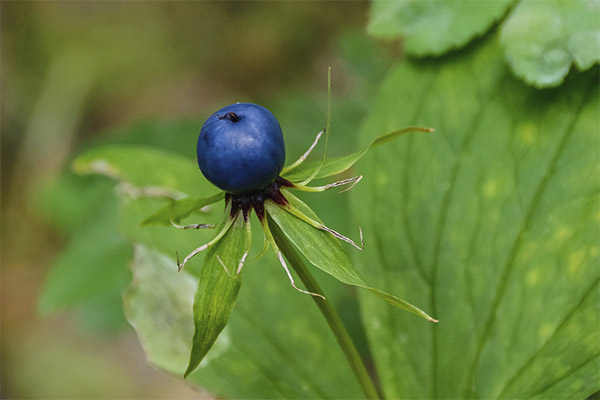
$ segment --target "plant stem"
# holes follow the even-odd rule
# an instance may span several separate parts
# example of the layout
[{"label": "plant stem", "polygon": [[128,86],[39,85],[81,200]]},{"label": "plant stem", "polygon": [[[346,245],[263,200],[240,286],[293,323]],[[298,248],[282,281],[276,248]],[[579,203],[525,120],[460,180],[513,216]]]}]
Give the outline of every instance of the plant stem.
[{"label": "plant stem", "polygon": [[[317,305],[337,340],[366,399],[379,399],[381,398],[352,340],[339,316],[329,301],[315,296],[311,296]],[[295,250],[293,246],[281,231],[277,224],[273,223],[270,225],[274,239],[283,254],[299,276],[308,291],[323,295],[323,291],[320,287]]]}]

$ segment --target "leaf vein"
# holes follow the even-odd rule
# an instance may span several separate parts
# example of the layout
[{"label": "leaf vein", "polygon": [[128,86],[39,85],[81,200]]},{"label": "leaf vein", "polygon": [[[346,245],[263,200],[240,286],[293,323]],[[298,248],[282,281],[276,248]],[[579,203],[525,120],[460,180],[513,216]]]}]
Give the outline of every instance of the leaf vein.
[{"label": "leaf vein", "polygon": [[[532,365],[536,358],[541,354],[562,328],[566,325],[576,312],[591,294],[600,282],[600,278],[597,278],[592,284],[589,289],[586,290],[581,299],[572,309],[568,311],[561,322],[557,326],[553,332],[538,349],[521,367],[517,369],[515,373],[507,382],[498,395],[499,399],[505,393],[519,376]],[[545,389],[539,391],[539,393],[543,392]],[[535,395],[530,396],[534,397]]]},{"label": "leaf vein", "polygon": [[474,383],[475,375],[482,353],[484,345],[488,339],[495,319],[496,313],[503,298],[509,277],[515,262],[518,251],[522,242],[522,238],[532,222],[537,206],[543,197],[546,188],[555,171],[556,167],[564,149],[566,144],[572,136],[575,126],[588,97],[593,91],[594,86],[591,86],[580,103],[574,117],[567,127],[555,149],[547,167],[546,172],[539,182],[537,186],[532,199],[529,204],[521,225],[516,235],[507,259],[504,265],[501,277],[482,332],[477,342],[475,354],[464,391],[464,396],[467,397],[470,390]]}]

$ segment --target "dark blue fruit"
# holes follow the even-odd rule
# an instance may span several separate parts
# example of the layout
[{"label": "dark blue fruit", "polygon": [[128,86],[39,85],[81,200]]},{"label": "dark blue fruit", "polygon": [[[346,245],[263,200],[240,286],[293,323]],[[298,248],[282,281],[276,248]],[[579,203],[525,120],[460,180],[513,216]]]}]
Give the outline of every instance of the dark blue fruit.
[{"label": "dark blue fruit", "polygon": [[197,143],[197,152],[198,164],[204,176],[217,187],[229,193],[243,193],[257,191],[266,187],[276,180],[284,165],[285,159],[285,151],[282,130],[277,120],[271,112],[262,106],[250,103],[237,103],[222,108],[209,117],[203,125]]}]

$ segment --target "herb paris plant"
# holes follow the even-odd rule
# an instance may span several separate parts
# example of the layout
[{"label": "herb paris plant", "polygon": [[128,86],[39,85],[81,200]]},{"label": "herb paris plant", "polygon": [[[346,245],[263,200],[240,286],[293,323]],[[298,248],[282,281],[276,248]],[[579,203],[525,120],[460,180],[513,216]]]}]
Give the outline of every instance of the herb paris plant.
[{"label": "herb paris plant", "polygon": [[[433,318],[414,306],[397,297],[368,286],[358,273],[336,239],[340,239],[361,250],[353,240],[327,227],[308,206],[290,193],[290,189],[312,192],[319,192],[343,185],[356,184],[363,176],[358,176],[322,186],[308,186],[313,179],[327,177],[346,171],[371,148],[410,131],[431,132],[428,128],[411,127],[378,137],[366,150],[338,158],[326,159],[311,163],[303,163],[324,135],[326,146],[329,127],[329,114],[325,129],[319,133],[307,152],[295,162],[283,169],[285,154],[281,129],[275,117],[264,107],[248,103],[236,103],[221,109],[208,118],[200,132],[197,148],[198,164],[204,176],[225,193],[207,198],[177,200],[148,218],[145,223],[168,223],[182,229],[214,228],[214,225],[198,224],[183,226],[178,221],[202,207],[225,198],[225,212],[214,239],[194,250],[180,262],[178,257],[177,263],[180,271],[192,257],[208,249],[194,303],[195,334],[189,363],[185,376],[194,371],[215,342],[219,334],[227,323],[241,284],[241,273],[251,247],[250,218],[253,209],[264,229],[265,245],[262,254],[271,247],[295,290],[323,299],[322,293],[302,289],[297,286],[286,262],[292,256],[280,250],[282,240],[295,246],[309,262],[344,283],[364,288],[381,297],[390,304],[435,322]],[[305,276],[309,271],[300,272],[296,265],[292,265],[310,290]]]}]

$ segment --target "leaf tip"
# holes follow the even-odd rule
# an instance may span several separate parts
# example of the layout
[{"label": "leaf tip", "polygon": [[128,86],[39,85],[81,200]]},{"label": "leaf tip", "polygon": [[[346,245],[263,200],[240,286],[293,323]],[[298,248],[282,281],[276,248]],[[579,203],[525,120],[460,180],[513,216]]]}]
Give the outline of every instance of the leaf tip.
[{"label": "leaf tip", "polygon": [[196,366],[194,366],[191,364],[189,364],[183,376],[184,381],[189,375],[191,373],[196,369]]}]

